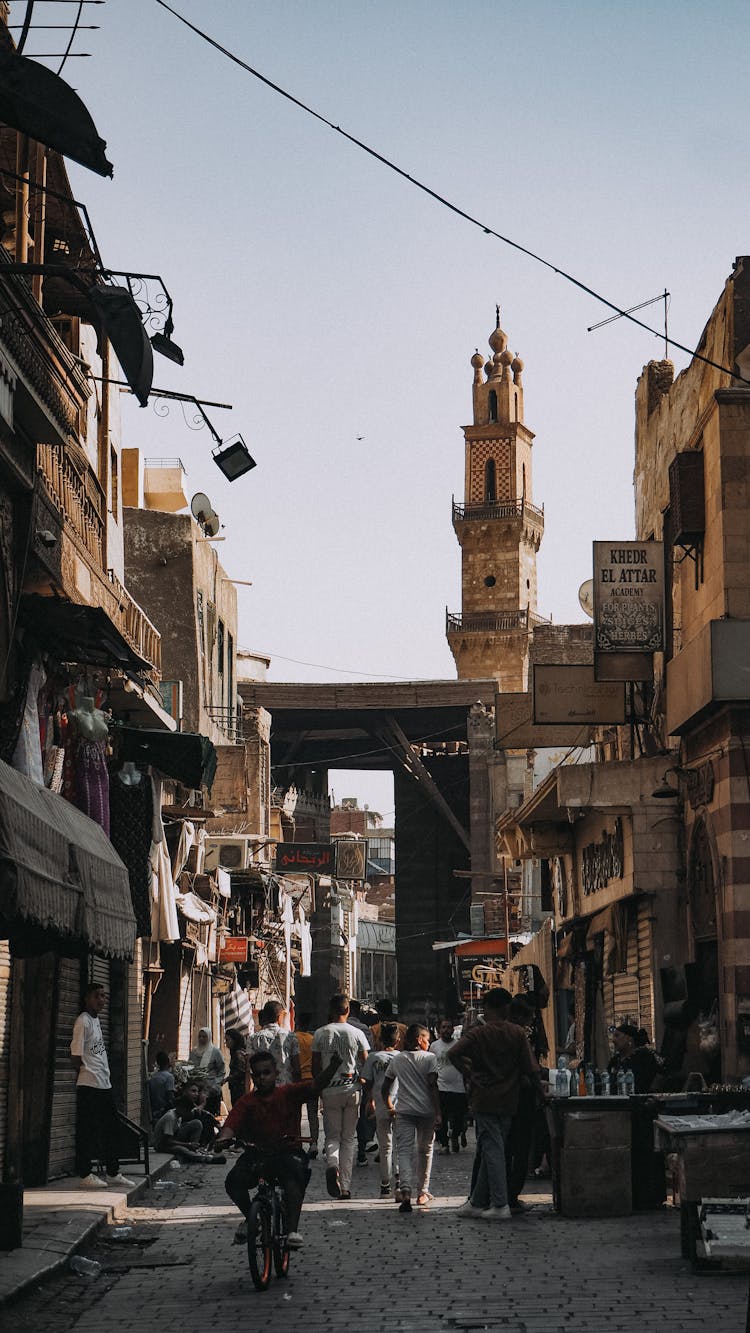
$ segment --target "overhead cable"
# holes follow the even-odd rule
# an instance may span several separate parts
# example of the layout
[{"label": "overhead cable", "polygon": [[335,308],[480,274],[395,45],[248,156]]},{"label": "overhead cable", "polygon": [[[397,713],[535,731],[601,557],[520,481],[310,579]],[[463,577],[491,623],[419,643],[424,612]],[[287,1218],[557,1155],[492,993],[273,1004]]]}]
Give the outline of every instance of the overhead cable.
[{"label": "overhead cable", "polygon": [[[338,134],[456,215],[558,275],[615,313],[661,340],[665,338],[664,330],[657,330],[635,317],[631,310],[623,309],[565,270],[522,244],[500,233],[404,170],[393,161],[335,123],[250,65],[184,16],[164,0],[155,0],[158,4],[218,52],[285,99]],[[670,337],[666,341],[673,347],[745,384],[750,384],[750,380]]]}]

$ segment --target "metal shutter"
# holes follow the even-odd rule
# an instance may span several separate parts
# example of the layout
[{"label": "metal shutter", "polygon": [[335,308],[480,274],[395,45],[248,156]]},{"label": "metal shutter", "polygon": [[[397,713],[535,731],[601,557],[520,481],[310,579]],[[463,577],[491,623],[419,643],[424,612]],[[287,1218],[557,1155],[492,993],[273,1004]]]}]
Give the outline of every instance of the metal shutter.
[{"label": "metal shutter", "polygon": [[0,1179],[3,1179],[5,1150],[7,1130],[7,1116],[9,1073],[10,1018],[11,1004],[11,960],[8,942],[3,940],[0,944]]},{"label": "metal shutter", "polygon": [[90,981],[102,986],[106,993],[107,1001],[100,1015],[99,1019],[106,1048],[109,1053],[110,1035],[110,964],[109,959],[93,955],[90,960]]},{"label": "metal shutter", "polygon": [[644,1027],[653,1043],[655,1039],[654,1024],[654,995],[653,991],[654,979],[653,973],[652,906],[651,901],[647,900],[638,904],[637,927],[638,970],[640,1001],[640,1026]]},{"label": "metal shutter", "polygon": [[50,1145],[48,1177],[52,1178],[71,1173],[74,1168],[74,1146],[76,1106],[75,1097],[76,1074],[70,1063],[70,1045],[74,1022],[80,1011],[81,985],[81,973],[79,960],[62,958],[59,962],[53,1096],[50,1129]]},{"label": "metal shutter", "polygon": [[136,943],[133,963],[128,967],[127,1029],[126,1113],[130,1119],[140,1123],[142,1114],[142,1101],[144,1058],[142,1037],[143,1015],[143,987],[142,942],[139,938]]}]

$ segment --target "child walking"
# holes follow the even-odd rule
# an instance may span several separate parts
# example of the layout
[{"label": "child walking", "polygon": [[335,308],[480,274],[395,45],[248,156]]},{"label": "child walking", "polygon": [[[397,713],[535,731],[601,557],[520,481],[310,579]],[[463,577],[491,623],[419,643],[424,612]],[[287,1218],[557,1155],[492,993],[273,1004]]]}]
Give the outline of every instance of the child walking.
[{"label": "child walking", "polygon": [[[395,1135],[400,1177],[400,1212],[412,1212],[412,1194],[416,1189],[416,1201],[419,1206],[427,1205],[431,1197],[428,1192],[430,1179],[435,1129],[441,1122],[438,1088],[438,1059],[429,1049],[430,1035],[426,1027],[414,1023],[407,1030],[404,1041],[404,1049],[395,1053],[383,1080],[383,1099],[390,1114],[395,1116]],[[394,1104],[392,1092],[398,1080],[398,1104]]]},{"label": "child walking", "polygon": [[[380,1030],[381,1050],[371,1051],[368,1055],[362,1070],[362,1076],[365,1082],[365,1100],[368,1106],[368,1113],[375,1116],[381,1181],[380,1198],[387,1198],[390,1194],[392,1172],[395,1168],[396,1188],[398,1188],[399,1179],[397,1154],[394,1150],[393,1116],[383,1098],[383,1083],[396,1052],[395,1048],[399,1035],[398,1023],[393,1022],[383,1022]],[[397,1086],[394,1082],[391,1092],[391,1101],[395,1103]]]}]

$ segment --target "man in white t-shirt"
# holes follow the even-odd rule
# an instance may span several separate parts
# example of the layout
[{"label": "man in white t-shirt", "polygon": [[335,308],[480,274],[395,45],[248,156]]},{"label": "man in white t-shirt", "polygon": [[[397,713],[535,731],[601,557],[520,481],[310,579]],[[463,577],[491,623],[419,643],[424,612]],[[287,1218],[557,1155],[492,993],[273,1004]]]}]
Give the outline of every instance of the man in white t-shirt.
[{"label": "man in white t-shirt", "polygon": [[438,1090],[441,1109],[442,1123],[439,1135],[443,1153],[458,1152],[461,1137],[465,1143],[466,1122],[468,1109],[468,1098],[462,1073],[450,1062],[449,1053],[455,1043],[453,1021],[447,1018],[440,1021],[438,1040],[430,1044],[430,1051],[436,1055],[438,1063]]},{"label": "man in white t-shirt", "polygon": [[[383,1022],[380,1029],[381,1049],[371,1050],[366,1059],[362,1072],[365,1085],[363,1100],[368,1103],[368,1112],[375,1117],[381,1180],[380,1197],[384,1198],[390,1195],[392,1171],[395,1165],[396,1188],[400,1187],[393,1132],[393,1117],[383,1098],[382,1089],[384,1080],[396,1052],[396,1046],[399,1036],[398,1025],[394,1022]],[[391,1091],[391,1100],[395,1104],[397,1093],[397,1082]]]},{"label": "man in white t-shirt", "polygon": [[362,1032],[348,1023],[349,997],[338,993],[332,997],[329,1008],[329,1022],[315,1032],[312,1045],[312,1074],[316,1081],[327,1067],[334,1052],[339,1056],[341,1063],[330,1083],[322,1093],[326,1164],[326,1184],[329,1195],[335,1198],[349,1199],[354,1158],[361,1083],[361,1067],[370,1048],[368,1040]]},{"label": "man in white t-shirt", "polygon": [[[119,1129],[118,1113],[111,1084],[108,1060],[99,1017],[106,1004],[106,993],[102,985],[92,982],[87,985],[83,997],[84,1006],[74,1025],[70,1049],[71,1061],[77,1072],[76,1095],[76,1141],[75,1148],[76,1168],[82,1189],[99,1189],[109,1186],[132,1187],[136,1183],[120,1174],[118,1151]],[[106,1165],[107,1184],[92,1172],[92,1158],[96,1155],[102,1157]]]}]

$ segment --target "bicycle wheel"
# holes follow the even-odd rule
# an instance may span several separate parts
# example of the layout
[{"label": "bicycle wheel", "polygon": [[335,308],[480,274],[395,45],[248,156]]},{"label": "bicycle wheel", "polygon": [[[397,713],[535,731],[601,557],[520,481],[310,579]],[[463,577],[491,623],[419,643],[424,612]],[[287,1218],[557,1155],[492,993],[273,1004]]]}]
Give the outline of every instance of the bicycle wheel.
[{"label": "bicycle wheel", "polygon": [[285,1199],[281,1195],[277,1194],[274,1201],[273,1234],[273,1257],[275,1272],[278,1277],[286,1277],[289,1269],[290,1253],[288,1241],[288,1225]]},{"label": "bicycle wheel", "polygon": [[253,1283],[258,1290],[265,1290],[270,1283],[272,1258],[271,1231],[271,1215],[269,1205],[262,1199],[254,1199],[251,1205],[247,1230],[248,1261]]}]

